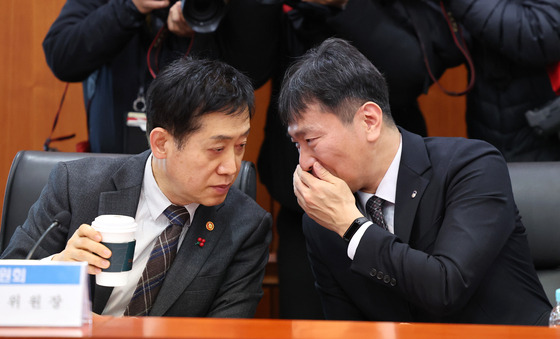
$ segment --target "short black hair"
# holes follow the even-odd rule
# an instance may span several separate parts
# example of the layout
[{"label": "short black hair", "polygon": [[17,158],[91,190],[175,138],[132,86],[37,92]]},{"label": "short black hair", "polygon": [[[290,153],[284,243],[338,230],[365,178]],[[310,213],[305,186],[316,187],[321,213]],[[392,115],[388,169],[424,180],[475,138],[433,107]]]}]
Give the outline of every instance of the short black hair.
[{"label": "short black hair", "polygon": [[254,113],[254,89],[249,78],[233,67],[221,61],[189,57],[175,60],[162,70],[151,84],[147,92],[146,102],[147,122],[147,136],[156,127],[164,128],[172,135],[180,148],[187,136],[200,128],[200,117],[206,114],[220,112],[229,115],[241,114],[248,110],[250,119]]},{"label": "short black hair", "polygon": [[389,124],[394,124],[390,111],[388,87],[385,79],[379,71],[369,60],[347,41],[339,38],[329,38],[318,46],[309,50],[288,69],[284,77],[279,97],[279,112],[281,120],[287,125],[300,117],[310,104],[319,104],[324,111],[337,115],[341,121],[347,123],[351,122],[358,108],[367,101],[372,101],[379,105]]}]

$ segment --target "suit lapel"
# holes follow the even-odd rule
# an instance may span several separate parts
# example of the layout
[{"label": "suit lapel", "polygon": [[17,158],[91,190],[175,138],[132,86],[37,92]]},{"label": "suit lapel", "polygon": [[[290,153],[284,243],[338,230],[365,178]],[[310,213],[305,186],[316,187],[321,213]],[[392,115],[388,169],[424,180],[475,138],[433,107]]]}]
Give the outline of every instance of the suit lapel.
[{"label": "suit lapel", "polygon": [[113,192],[105,192],[100,195],[99,208],[99,215],[108,214],[117,214],[130,216],[134,218],[136,214],[141,189],[141,185]]},{"label": "suit lapel", "polygon": [[145,165],[150,152],[146,152],[130,158],[115,172],[111,179],[115,186],[115,190],[101,193],[99,201],[99,214],[120,214],[135,217],[140,196],[144,173]]},{"label": "suit lapel", "polygon": [[395,218],[394,222],[395,228],[395,233],[403,242],[408,243],[412,229],[417,208],[426,188],[430,181],[431,171],[429,171],[431,166],[422,137],[400,129],[403,143],[401,161],[399,169],[396,192],[395,211]]},{"label": "suit lapel", "polygon": [[[217,212],[223,204],[222,205],[211,207],[201,206],[197,209],[193,222],[188,231],[173,263],[167,274],[150,313],[151,316],[162,316],[167,311],[199,273],[200,270],[218,244],[223,233],[228,226],[227,220]],[[205,244],[203,248],[196,245],[198,237],[205,239]],[[211,231],[207,229],[207,222],[212,222],[215,228]]]},{"label": "suit lapel", "polygon": [[[139,155],[129,158],[115,173],[111,178],[115,186],[115,191],[101,192],[99,199],[99,206],[98,215],[109,214],[117,214],[135,217],[140,195],[143,179],[145,164],[150,152],[147,151]],[[95,284],[95,278],[90,281],[94,286],[93,303],[92,308],[95,313],[100,314],[102,313],[109,298],[114,288],[102,286]]]}]

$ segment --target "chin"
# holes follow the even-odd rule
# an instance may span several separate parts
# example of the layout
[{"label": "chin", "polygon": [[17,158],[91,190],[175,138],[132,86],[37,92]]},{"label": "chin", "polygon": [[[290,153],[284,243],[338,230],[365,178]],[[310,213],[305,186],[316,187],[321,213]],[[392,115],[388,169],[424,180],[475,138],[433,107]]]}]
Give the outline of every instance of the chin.
[{"label": "chin", "polygon": [[202,205],[207,206],[215,206],[220,204],[224,202],[227,195],[222,195],[224,196],[219,196],[209,197],[205,199],[203,199],[203,202],[201,202]]}]

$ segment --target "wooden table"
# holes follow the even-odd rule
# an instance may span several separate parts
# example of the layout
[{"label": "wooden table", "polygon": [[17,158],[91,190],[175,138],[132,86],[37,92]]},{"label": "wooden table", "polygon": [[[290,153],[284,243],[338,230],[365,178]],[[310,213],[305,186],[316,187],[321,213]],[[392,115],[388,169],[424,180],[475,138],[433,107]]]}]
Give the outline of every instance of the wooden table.
[{"label": "wooden table", "polygon": [[453,338],[484,339],[517,338],[521,339],[560,338],[560,328],[519,326],[470,325],[374,322],[318,321],[263,319],[224,319],[190,318],[169,318],[147,317],[130,318],[96,317],[91,326],[70,329],[42,328],[0,328],[0,337],[44,338],[55,337],[127,338],[270,338],[318,338],[322,339],[337,338],[423,339]]}]

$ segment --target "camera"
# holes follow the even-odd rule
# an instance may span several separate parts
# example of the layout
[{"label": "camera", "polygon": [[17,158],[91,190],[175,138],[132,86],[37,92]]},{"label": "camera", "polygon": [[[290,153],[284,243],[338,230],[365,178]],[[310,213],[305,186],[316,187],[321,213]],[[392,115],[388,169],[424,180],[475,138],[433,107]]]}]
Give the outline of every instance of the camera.
[{"label": "camera", "polygon": [[230,0],[181,0],[181,7],[184,18],[194,31],[198,33],[210,33],[216,31],[227,10],[227,6]]},{"label": "camera", "polygon": [[[216,31],[222,19],[226,13],[229,2],[229,0],[181,0],[181,7],[184,18],[193,30],[198,33],[210,33]],[[265,5],[282,4],[280,3],[291,1],[289,0],[257,0],[258,3]],[[301,0],[295,0],[299,2]]]},{"label": "camera", "polygon": [[558,97],[548,103],[541,108],[533,110],[530,110],[525,113],[526,118],[529,124],[534,130],[538,135],[545,137],[554,134],[552,133],[557,133],[560,138],[560,97]]}]

